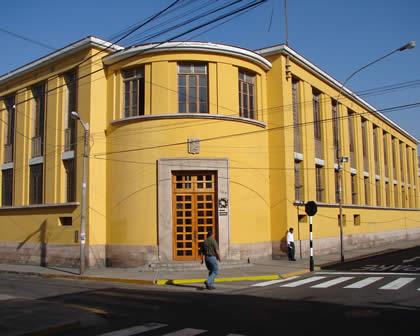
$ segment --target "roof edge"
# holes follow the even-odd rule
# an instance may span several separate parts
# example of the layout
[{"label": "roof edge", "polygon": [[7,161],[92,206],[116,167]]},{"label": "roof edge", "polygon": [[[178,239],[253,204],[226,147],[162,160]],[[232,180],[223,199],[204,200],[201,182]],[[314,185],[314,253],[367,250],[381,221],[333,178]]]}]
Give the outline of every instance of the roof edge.
[{"label": "roof edge", "polygon": [[117,51],[125,48],[94,36],[89,36],[83,39],[82,39],[60,49],[23,66],[1,76],[0,77],[0,84],[2,84],[17,77],[25,74],[49,63],[72,54],[85,48],[88,46],[94,46],[106,49],[113,51]]},{"label": "roof edge", "polygon": [[360,104],[367,108],[367,110],[373,113],[390,126],[402,133],[416,143],[417,145],[420,144],[420,140],[387,117],[373,106],[359,96],[341,83],[325,72],[294,50],[285,44],[281,44],[261,49],[255,50],[255,53],[259,54],[265,57],[279,53],[288,55],[295,59],[300,64],[313,73],[333,86],[338,90],[342,89],[342,94],[347,96],[347,98],[354,99]]},{"label": "roof edge", "polygon": [[102,59],[105,65],[111,65],[116,62],[119,62],[130,57],[140,54],[144,54],[168,51],[191,51],[210,52],[234,56],[243,58],[257,64],[267,71],[272,67],[271,63],[266,59],[253,51],[233,46],[208,42],[188,42],[170,41],[172,42],[154,43],[132,47],[106,56]]}]

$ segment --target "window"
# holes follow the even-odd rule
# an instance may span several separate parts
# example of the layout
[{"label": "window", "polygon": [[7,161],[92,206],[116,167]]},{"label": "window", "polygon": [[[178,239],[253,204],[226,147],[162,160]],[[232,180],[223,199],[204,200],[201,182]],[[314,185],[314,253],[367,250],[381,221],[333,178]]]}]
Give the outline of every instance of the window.
[{"label": "window", "polygon": [[65,75],[66,89],[67,109],[66,113],[67,117],[66,116],[65,133],[65,151],[69,151],[74,150],[76,138],[76,120],[70,116],[72,111],[77,112],[77,71],[73,71],[66,74]]},{"label": "window", "polygon": [[38,157],[43,155],[44,133],[44,126],[45,104],[45,86],[43,83],[32,88],[33,95],[34,101],[33,135],[32,140],[32,157]]},{"label": "window", "polygon": [[355,174],[351,174],[351,186],[352,200],[352,204],[357,204],[357,175]]},{"label": "window", "polygon": [[369,199],[370,190],[369,185],[370,187],[369,181],[369,177],[365,176],[364,179],[364,184],[365,200],[365,204],[368,205],[370,204]]},{"label": "window", "polygon": [[207,64],[197,63],[178,63],[178,109],[180,113],[208,113],[208,89],[207,68]]},{"label": "window", "polygon": [[362,145],[363,157],[364,167],[364,171],[369,171],[368,157],[367,132],[367,120],[362,118],[362,123],[361,121],[362,129]]},{"label": "window", "polygon": [[353,222],[354,226],[360,226],[361,222],[360,216],[359,214],[355,214],[354,216],[353,214]]},{"label": "window", "polygon": [[7,170],[2,170],[2,206],[12,206],[13,198],[13,169],[5,169]]},{"label": "window", "polygon": [[391,193],[390,186],[389,182],[387,181],[385,186],[386,188],[385,193],[386,191],[386,206],[389,207],[390,207],[391,200],[390,197],[391,196],[390,193]]},{"label": "window", "polygon": [[337,169],[334,170],[335,186],[335,197],[336,203],[339,203],[340,201],[339,181],[340,176],[339,175],[339,170]]},{"label": "window", "polygon": [[323,193],[324,189],[323,187],[322,168],[324,167],[317,165],[316,166],[316,198],[317,202],[323,202]]},{"label": "window", "polygon": [[354,112],[349,111],[348,116],[348,120],[349,138],[349,142],[350,160],[350,164],[351,168],[355,168],[356,166],[356,162],[354,140],[353,124],[354,120]]},{"label": "window", "polygon": [[74,202],[75,200],[75,168],[74,159],[70,159],[68,160],[64,160],[63,162],[66,174],[66,202]]},{"label": "window", "polygon": [[301,153],[300,132],[300,126],[299,105],[299,100],[298,85],[299,83],[297,79],[292,79],[292,94],[293,114],[294,136],[294,151],[300,153]]},{"label": "window", "polygon": [[43,164],[36,164],[30,166],[30,204],[42,204],[43,200]]},{"label": "window", "polygon": [[5,99],[6,110],[5,121],[6,125],[5,132],[4,158],[4,163],[13,162],[13,149],[14,139],[15,131],[14,133],[15,123],[15,96],[10,96]]},{"label": "window", "polygon": [[128,118],[129,117],[144,115],[145,86],[144,77],[144,67],[140,67],[134,69],[124,70],[122,74],[123,78],[124,102],[124,117]]},{"label": "window", "polygon": [[404,149],[405,145],[401,142],[399,147],[400,151],[400,165],[401,181],[404,182],[405,182],[405,179],[404,175],[405,171],[403,153],[404,155]]},{"label": "window", "polygon": [[239,108],[241,117],[255,119],[255,74],[244,71],[239,71]]},{"label": "window", "polygon": [[383,132],[383,145],[384,163],[385,177],[389,177],[388,170],[388,163],[387,142],[386,140],[387,134],[386,132]]},{"label": "window", "polygon": [[398,185],[396,184],[394,184],[394,205],[395,207],[399,207],[400,205],[399,198],[398,189]]},{"label": "window", "polygon": [[339,139],[338,135],[339,129],[338,116],[337,105],[337,101],[333,100],[332,101],[332,108],[333,128],[333,136],[334,152],[335,162],[337,163]]},{"label": "window", "polygon": [[315,157],[321,159],[322,159],[323,155],[322,154],[322,141],[321,143],[322,137],[321,131],[320,98],[320,94],[318,90],[313,89],[312,94],[313,92],[313,114],[314,128],[315,150]]},{"label": "window", "polygon": [[376,186],[376,205],[379,206],[381,205],[381,191],[380,180],[376,180],[375,184]]},{"label": "window", "polygon": [[373,136],[374,154],[375,168],[375,172],[378,176],[379,174],[378,150],[377,127],[375,126],[373,126]]},{"label": "window", "polygon": [[61,226],[72,226],[72,217],[59,217],[59,221]]},{"label": "window", "polygon": [[302,163],[302,161],[295,161],[295,200],[302,201],[304,200],[303,195],[303,177],[301,171],[302,171],[301,167]]}]

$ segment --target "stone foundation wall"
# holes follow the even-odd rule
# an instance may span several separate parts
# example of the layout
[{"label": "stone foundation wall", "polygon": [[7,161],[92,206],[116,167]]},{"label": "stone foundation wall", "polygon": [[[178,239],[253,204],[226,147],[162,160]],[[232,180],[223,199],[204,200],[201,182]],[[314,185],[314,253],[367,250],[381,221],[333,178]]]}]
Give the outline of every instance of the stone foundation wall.
[{"label": "stone foundation wall", "polygon": [[[374,247],[386,246],[387,244],[404,240],[409,240],[420,239],[420,227],[417,228],[379,232],[359,234],[357,235],[345,235],[343,238],[343,249],[345,250],[360,249]],[[331,253],[336,253],[340,251],[340,239],[339,235],[334,237],[322,238],[314,239],[313,244],[314,254],[319,255],[323,255]],[[287,256],[287,246],[286,241],[273,241],[273,259],[276,259]],[[309,256],[309,240],[305,240],[299,241],[295,239],[296,256],[300,256],[300,250],[302,250],[302,256],[305,257]]]},{"label": "stone foundation wall", "polygon": [[106,266],[111,267],[134,267],[147,265],[153,262],[158,262],[158,246],[127,245],[106,245]]}]

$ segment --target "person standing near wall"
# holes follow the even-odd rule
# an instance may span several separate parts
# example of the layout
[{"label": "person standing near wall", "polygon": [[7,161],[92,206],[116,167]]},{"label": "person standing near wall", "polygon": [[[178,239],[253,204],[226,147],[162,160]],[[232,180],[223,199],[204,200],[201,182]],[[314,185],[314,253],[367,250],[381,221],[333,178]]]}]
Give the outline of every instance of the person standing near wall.
[{"label": "person standing near wall", "polygon": [[201,253],[201,264],[203,264],[204,260],[209,273],[208,279],[204,282],[207,289],[212,290],[210,289],[215,289],[214,284],[214,280],[218,273],[218,261],[221,261],[219,249],[217,241],[213,237],[213,232],[209,231],[207,235],[207,239],[203,243]]},{"label": "person standing near wall", "polygon": [[290,228],[287,234],[287,238],[288,254],[288,259],[291,261],[296,261],[295,256],[295,248],[293,232],[293,228]]}]

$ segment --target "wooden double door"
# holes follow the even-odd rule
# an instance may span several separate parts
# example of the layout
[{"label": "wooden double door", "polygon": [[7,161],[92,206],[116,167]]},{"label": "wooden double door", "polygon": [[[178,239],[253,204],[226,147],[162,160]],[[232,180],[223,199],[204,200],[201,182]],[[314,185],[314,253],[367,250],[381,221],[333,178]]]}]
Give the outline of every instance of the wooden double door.
[{"label": "wooden double door", "polygon": [[195,260],[199,259],[199,250],[200,244],[206,239],[208,230],[215,233],[215,238],[217,241],[217,231],[216,176],[216,172],[204,171],[193,172],[189,171],[187,172],[173,172],[172,177],[172,196],[173,202],[172,207],[173,211],[173,255],[174,260]]}]

